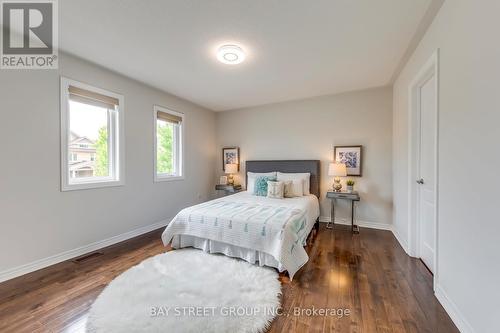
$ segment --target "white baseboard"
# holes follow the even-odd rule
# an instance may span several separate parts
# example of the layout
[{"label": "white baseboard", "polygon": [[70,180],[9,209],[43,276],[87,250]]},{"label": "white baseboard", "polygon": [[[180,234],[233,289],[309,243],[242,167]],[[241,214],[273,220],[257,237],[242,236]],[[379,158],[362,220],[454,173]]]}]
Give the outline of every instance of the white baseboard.
[{"label": "white baseboard", "polygon": [[100,249],[138,236],[163,227],[167,225],[171,219],[167,219],[153,224],[138,228],[128,232],[99,241],[77,248],[58,254],[23,265],[0,272],[0,283],[50,266]]},{"label": "white baseboard", "polygon": [[[456,305],[439,285],[435,285],[435,295],[443,307],[459,330],[461,333],[476,333],[472,327],[464,318],[465,318]],[[357,220],[356,222],[358,226],[363,227],[384,230],[390,230],[396,239],[407,254],[411,256],[409,253],[407,245],[403,240],[395,228],[391,225],[380,223]],[[336,224],[348,225],[352,224],[348,220],[340,218],[341,219],[335,219]],[[320,222],[330,222],[330,217],[323,216],[319,218]]]},{"label": "white baseboard", "polygon": [[[392,231],[392,225],[383,223],[367,221],[360,220],[356,220],[355,223],[356,224],[360,227],[370,228],[375,229],[384,230],[388,230]],[[336,224],[347,225],[351,225],[351,221],[344,218],[336,218],[335,221]],[[319,221],[322,222],[330,222],[331,218],[327,216],[320,216]]]},{"label": "white baseboard", "polygon": [[[436,282],[434,282],[434,293],[436,297],[450,317],[461,333],[475,333],[472,327],[464,318],[465,318],[460,311],[456,305],[448,296],[441,286]],[[404,250],[406,254],[412,257],[408,249],[407,243],[403,241],[403,240],[395,228],[393,228],[392,232],[396,239]]]},{"label": "white baseboard", "polygon": [[476,333],[472,327],[465,319],[465,318],[454,302],[452,301],[443,289],[438,283],[435,287],[435,295],[458,329],[462,333]]},{"label": "white baseboard", "polygon": [[[475,333],[472,327],[464,318],[465,318],[456,305],[448,296],[440,286],[436,284],[435,289],[435,295],[443,307],[459,330],[461,333]],[[408,250],[407,244],[401,237],[397,231],[392,225],[380,223],[357,220],[356,223],[358,226],[363,227],[384,230],[390,230],[396,239],[407,254],[411,256]],[[350,225],[351,223],[349,220],[340,218],[335,218],[335,224]],[[330,217],[321,216],[319,220],[322,222],[330,222]]]},{"label": "white baseboard", "polygon": [[[396,239],[402,247],[407,254],[411,256],[409,253],[407,245],[400,236],[394,226],[390,224],[386,224],[377,222],[366,221],[360,220],[356,220],[356,224],[361,227],[376,229],[383,230],[387,230],[392,232]],[[351,221],[344,218],[336,218],[335,221],[336,224],[351,225]],[[326,216],[322,216],[319,218],[320,222],[329,222],[331,221],[330,217]]]},{"label": "white baseboard", "polygon": [[405,242],[399,234],[395,227],[393,225],[392,232],[394,236],[401,246],[406,253],[407,255],[411,256],[408,247],[407,242]]}]

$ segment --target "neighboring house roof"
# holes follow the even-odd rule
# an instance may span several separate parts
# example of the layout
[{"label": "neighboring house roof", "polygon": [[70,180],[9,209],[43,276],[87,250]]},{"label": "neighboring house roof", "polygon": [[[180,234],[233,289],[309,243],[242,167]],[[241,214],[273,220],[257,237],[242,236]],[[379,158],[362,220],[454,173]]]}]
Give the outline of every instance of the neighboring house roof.
[{"label": "neighboring house roof", "polygon": [[[87,152],[91,153],[96,151],[95,147],[94,146],[95,142],[87,137],[85,136],[78,136],[75,132],[71,132],[70,135],[69,149],[72,151],[76,151],[75,150],[83,152]],[[86,145],[89,147],[82,147],[79,145]]]},{"label": "neighboring house roof", "polygon": [[78,134],[73,131],[70,131],[70,135],[69,138],[70,142],[80,137]]},{"label": "neighboring house roof", "polygon": [[81,143],[90,144],[94,144],[94,141],[93,141],[88,138],[84,136],[85,137],[78,137],[69,142],[71,143],[69,144]]},{"label": "neighboring house roof", "polygon": [[95,166],[95,162],[93,161],[80,161],[82,162],[78,162],[70,163],[69,167],[70,171],[85,170],[93,170]]}]

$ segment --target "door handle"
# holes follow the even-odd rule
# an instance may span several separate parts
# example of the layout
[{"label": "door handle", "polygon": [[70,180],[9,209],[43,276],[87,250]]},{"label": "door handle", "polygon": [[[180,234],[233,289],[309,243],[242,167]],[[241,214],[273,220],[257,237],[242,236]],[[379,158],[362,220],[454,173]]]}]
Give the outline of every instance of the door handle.
[{"label": "door handle", "polygon": [[422,178],[416,181],[417,183],[422,185],[423,183],[424,185],[424,181]]}]

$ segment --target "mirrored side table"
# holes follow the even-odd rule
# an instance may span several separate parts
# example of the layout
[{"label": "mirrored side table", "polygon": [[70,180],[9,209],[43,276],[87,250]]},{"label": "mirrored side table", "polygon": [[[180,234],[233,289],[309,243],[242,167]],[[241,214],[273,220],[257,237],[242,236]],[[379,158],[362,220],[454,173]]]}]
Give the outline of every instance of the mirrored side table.
[{"label": "mirrored side table", "polygon": [[357,191],[352,193],[346,192],[342,192],[328,191],[326,196],[331,202],[331,213],[330,222],[328,222],[326,228],[333,229],[335,222],[335,204],[337,199],[349,200],[351,203],[351,231],[354,233],[359,233],[359,227],[354,223],[355,211],[355,202],[360,202],[360,197]]},{"label": "mirrored side table", "polygon": [[218,191],[223,191],[225,195],[229,195],[232,194],[237,193],[243,190],[241,185],[225,185],[217,184],[214,188]]}]

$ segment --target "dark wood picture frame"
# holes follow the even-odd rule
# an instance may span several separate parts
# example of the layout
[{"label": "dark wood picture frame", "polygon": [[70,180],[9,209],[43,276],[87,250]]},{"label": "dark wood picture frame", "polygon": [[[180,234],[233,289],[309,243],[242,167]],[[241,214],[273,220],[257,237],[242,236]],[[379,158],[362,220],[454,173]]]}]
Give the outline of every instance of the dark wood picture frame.
[{"label": "dark wood picture frame", "polygon": [[226,159],[225,152],[227,150],[236,150],[237,158],[236,156],[237,161],[236,163],[238,166],[238,171],[240,171],[240,151],[239,147],[225,147],[223,148],[222,149],[222,168],[224,172],[225,170],[225,164]]},{"label": "dark wood picture frame", "polygon": [[347,168],[347,176],[352,176],[361,177],[362,175],[362,170],[363,162],[362,164],[363,152],[363,146],[361,145],[348,145],[346,146],[334,146],[334,161],[336,162],[338,161],[337,157],[337,153],[339,149],[349,149],[358,150],[359,148],[359,166],[355,169],[359,169],[359,172],[353,172],[352,169],[354,168]]}]

